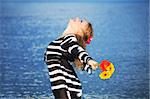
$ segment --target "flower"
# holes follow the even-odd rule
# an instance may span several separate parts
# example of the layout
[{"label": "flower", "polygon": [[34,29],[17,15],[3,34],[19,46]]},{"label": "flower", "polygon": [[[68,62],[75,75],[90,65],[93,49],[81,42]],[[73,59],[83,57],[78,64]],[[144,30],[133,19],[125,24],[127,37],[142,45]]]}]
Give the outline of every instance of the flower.
[{"label": "flower", "polygon": [[110,64],[111,63],[107,60],[103,60],[100,64],[100,68],[102,71],[106,71],[106,69]]},{"label": "flower", "polygon": [[109,79],[111,77],[115,70],[115,68],[113,64],[107,60],[103,60],[100,64],[100,68],[102,71],[103,72],[99,74],[99,77],[104,80],[107,79]]},{"label": "flower", "polygon": [[112,75],[114,73],[115,69],[113,64],[111,62],[110,65],[106,67],[106,71],[109,71]]},{"label": "flower", "polygon": [[107,79],[109,79],[111,76],[112,75],[110,71],[103,71],[103,72],[99,74],[99,77],[104,80]]}]

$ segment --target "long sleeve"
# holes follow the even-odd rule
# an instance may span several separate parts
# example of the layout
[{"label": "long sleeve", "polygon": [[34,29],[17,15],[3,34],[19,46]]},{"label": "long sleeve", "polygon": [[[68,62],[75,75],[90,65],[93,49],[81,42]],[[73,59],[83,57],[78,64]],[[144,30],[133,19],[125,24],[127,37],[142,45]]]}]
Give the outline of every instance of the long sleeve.
[{"label": "long sleeve", "polygon": [[90,75],[91,73],[91,69],[89,65],[88,66],[88,62],[91,58],[92,59],[88,54],[77,42],[77,40],[75,36],[73,35],[67,35],[66,37],[65,35],[63,42],[61,44],[62,49],[66,50],[67,52],[71,54],[74,58],[78,58],[83,64],[84,62],[84,66],[83,70],[87,71]]}]

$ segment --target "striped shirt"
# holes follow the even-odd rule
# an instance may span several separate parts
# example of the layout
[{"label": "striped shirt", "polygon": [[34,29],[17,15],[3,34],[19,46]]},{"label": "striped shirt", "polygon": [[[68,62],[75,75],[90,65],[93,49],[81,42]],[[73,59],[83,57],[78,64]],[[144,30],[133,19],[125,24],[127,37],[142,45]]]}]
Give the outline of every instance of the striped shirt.
[{"label": "striped shirt", "polygon": [[[73,62],[77,57],[84,65],[83,70],[87,71],[90,75],[92,71],[90,66],[86,63],[91,59],[92,59],[84,49],[77,43],[77,39],[75,35],[67,35],[63,37],[62,37],[51,42],[48,46],[44,56],[45,56],[44,59],[48,67],[50,77],[51,87],[52,90],[56,99],[61,99],[59,98],[68,99],[77,99],[82,96],[82,89],[81,84],[70,62]],[[66,93],[62,95],[61,93]]]}]

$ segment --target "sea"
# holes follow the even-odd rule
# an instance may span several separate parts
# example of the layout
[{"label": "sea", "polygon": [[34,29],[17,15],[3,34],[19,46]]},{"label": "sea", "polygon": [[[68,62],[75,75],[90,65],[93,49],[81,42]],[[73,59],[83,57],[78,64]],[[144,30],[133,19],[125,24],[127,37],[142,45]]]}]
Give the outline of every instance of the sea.
[{"label": "sea", "polygon": [[149,83],[150,79],[149,78],[149,32],[148,25],[149,27],[149,6],[148,2],[116,2],[48,2],[4,2],[4,1],[0,3],[0,63],[0,99],[54,99],[51,89],[48,73],[47,65],[44,63],[43,56],[47,46],[50,42],[61,36],[68,23],[69,19],[76,17],[80,17],[82,19],[87,19],[92,24],[94,31],[94,36],[93,40],[90,45],[88,45],[86,50],[93,59],[100,63],[101,61],[106,59],[113,63],[115,67],[115,71],[111,78],[106,80],[103,80],[98,77],[101,72],[99,68],[90,75],[85,71],[78,70],[74,68],[82,84],[83,92],[83,99],[149,99],[149,87],[150,89]]}]

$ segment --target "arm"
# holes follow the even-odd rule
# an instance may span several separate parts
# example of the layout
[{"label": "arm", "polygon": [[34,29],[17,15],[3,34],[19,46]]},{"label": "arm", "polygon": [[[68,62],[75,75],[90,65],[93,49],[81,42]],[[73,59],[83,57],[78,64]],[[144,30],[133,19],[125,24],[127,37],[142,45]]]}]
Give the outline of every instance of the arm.
[{"label": "arm", "polygon": [[[89,70],[87,70],[95,65],[92,64],[94,64],[93,61],[96,63],[98,63],[94,61],[88,54],[77,42],[77,40],[75,36],[73,35],[68,35],[64,37],[64,41],[62,42],[61,47],[68,52],[75,58],[78,58],[84,65],[85,63],[84,68],[85,66],[84,71],[85,69],[88,73]],[[89,66],[90,64],[91,66],[91,67]]]}]

